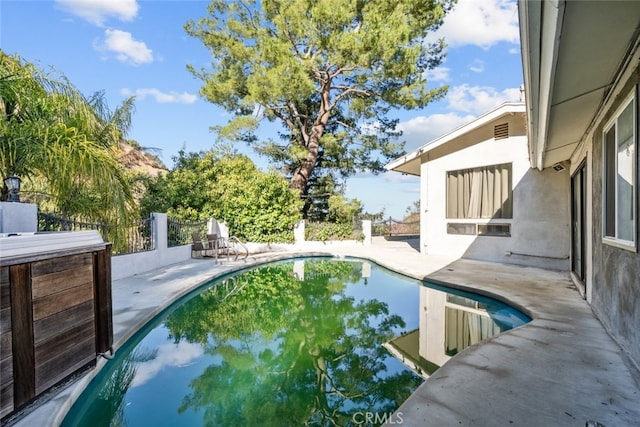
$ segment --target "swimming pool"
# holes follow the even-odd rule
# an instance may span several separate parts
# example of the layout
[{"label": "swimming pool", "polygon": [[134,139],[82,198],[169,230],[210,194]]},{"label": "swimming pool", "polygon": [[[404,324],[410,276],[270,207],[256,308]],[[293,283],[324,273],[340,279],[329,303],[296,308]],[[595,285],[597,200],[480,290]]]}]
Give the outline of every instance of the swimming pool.
[{"label": "swimming pool", "polygon": [[151,322],[125,344],[95,378],[73,406],[63,422],[62,426],[111,425],[150,426],[233,425],[358,425],[364,414],[390,415],[432,372],[465,347],[528,321],[525,315],[497,301],[424,283],[399,275],[369,262],[328,258],[306,258],[268,264],[214,280],[172,306]]}]

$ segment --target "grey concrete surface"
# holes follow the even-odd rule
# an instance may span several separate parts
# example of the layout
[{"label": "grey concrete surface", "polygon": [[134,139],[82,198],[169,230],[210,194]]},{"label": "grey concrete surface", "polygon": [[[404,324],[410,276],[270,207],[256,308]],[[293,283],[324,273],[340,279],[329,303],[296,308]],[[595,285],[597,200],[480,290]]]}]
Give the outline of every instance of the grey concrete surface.
[{"label": "grey concrete surface", "polygon": [[[454,357],[435,373],[401,406],[390,424],[412,426],[584,426],[590,421],[606,426],[640,426],[640,390],[637,370],[607,333],[570,281],[567,273],[527,267],[422,256],[407,243],[377,240],[370,246],[301,246],[295,250],[250,256],[248,260],[216,264],[210,259],[191,260],[149,273],[118,280],[113,283],[114,342],[116,350],[144,324],[174,301],[213,277],[253,265],[294,256],[326,254],[364,258],[406,275],[488,295],[506,302],[525,312],[533,319],[530,323],[468,348]],[[49,396],[11,424],[21,426],[57,426],[75,400],[100,368],[107,362],[101,359],[96,368]]]}]

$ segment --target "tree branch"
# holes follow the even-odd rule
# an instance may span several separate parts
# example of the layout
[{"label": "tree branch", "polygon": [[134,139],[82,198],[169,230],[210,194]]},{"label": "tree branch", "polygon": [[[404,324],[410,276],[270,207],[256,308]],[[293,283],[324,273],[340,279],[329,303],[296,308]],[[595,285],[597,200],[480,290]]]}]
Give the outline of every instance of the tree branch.
[{"label": "tree branch", "polygon": [[336,95],[331,105],[331,108],[335,107],[340,101],[349,95],[354,94],[363,95],[361,96],[369,97],[371,96],[371,92],[367,90],[363,89],[357,89],[352,87],[346,86],[334,86],[330,88],[333,90],[339,90],[343,91]]},{"label": "tree branch", "polygon": [[336,70],[335,72],[331,73],[328,72],[330,78],[332,79],[336,77],[341,74],[357,69],[357,67],[355,66],[344,66],[346,67],[341,67]]}]

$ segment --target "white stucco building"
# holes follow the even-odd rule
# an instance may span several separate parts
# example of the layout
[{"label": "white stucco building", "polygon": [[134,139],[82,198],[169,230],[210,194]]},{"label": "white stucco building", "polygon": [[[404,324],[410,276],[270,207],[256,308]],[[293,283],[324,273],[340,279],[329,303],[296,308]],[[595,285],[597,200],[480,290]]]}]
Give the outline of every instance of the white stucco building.
[{"label": "white stucco building", "polygon": [[[449,133],[429,142],[415,151],[388,164],[385,168],[398,172],[420,176],[421,253],[450,256],[481,260],[565,269],[569,267],[569,226],[570,216],[568,200],[569,189],[567,169],[561,165],[544,171],[535,170],[530,167],[527,141],[525,104],[520,102],[504,104]],[[557,179],[559,175],[564,175],[564,179]]]}]

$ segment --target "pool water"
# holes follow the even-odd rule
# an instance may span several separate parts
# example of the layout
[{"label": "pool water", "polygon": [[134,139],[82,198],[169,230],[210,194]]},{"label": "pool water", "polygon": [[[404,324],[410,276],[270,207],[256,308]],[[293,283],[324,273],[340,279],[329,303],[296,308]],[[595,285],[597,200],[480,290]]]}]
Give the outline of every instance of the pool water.
[{"label": "pool water", "polygon": [[361,425],[365,414],[375,414],[379,423],[387,419],[432,372],[465,347],[528,321],[525,315],[497,301],[428,284],[396,274],[371,263],[350,259],[306,258],[268,264],[214,280],[175,304],[151,322],[116,353],[76,402],[64,420],[62,426],[300,426]]}]

